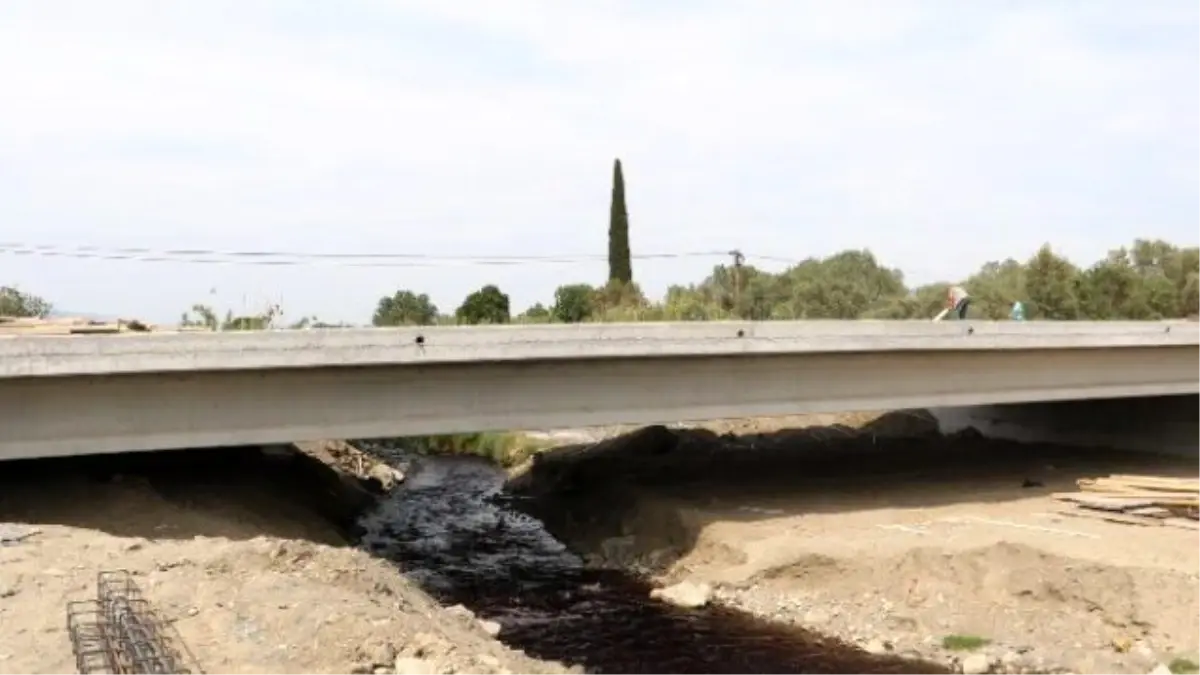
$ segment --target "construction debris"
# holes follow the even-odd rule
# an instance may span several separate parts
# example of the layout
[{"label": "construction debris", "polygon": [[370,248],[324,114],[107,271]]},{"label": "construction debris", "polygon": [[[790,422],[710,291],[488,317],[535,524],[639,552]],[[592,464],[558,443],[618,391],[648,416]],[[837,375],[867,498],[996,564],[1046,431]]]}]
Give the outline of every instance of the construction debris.
[{"label": "construction debris", "polygon": [[1116,474],[1103,478],[1081,479],[1076,482],[1080,492],[1054,494],[1055,499],[1073,504],[1077,509],[1060,511],[1061,515],[1095,518],[1118,523],[1147,526],[1167,526],[1200,529],[1200,479]]}]

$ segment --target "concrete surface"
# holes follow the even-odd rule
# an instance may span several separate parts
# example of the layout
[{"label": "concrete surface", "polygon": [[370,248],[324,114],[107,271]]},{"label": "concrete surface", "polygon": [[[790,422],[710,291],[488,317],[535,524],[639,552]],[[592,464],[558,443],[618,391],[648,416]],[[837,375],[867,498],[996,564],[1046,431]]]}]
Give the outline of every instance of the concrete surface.
[{"label": "concrete surface", "polygon": [[1049,442],[1067,445],[1141,451],[1200,458],[1200,397],[1192,395],[1123,399],[1078,400],[936,409],[931,410],[944,432],[952,432],[972,426],[986,436],[1026,442]]},{"label": "concrete surface", "polygon": [[1200,324],[1193,322],[1056,322],[794,321],[786,322],[713,322],[461,327],[431,327],[86,336],[0,336],[0,378],[184,371],[241,370],[513,361],[683,357],[848,352],[900,352],[942,350],[1009,350],[1135,347],[1200,346]]},{"label": "concrete surface", "polygon": [[[809,324],[712,324],[310,332],[16,339],[0,351],[0,459],[343,438],[364,438],[522,428],[549,429],[620,423],[634,424],[853,410],[876,410],[1198,393],[1196,325],[1147,324],[933,324],[926,322],[813,322]],[[412,347],[416,334],[426,338],[423,352]]]}]

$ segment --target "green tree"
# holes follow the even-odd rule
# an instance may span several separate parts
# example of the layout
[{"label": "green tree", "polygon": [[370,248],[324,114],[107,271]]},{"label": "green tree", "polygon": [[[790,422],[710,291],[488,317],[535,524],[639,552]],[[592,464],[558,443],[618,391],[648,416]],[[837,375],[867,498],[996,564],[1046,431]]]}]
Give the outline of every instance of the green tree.
[{"label": "green tree", "polygon": [[630,283],[633,277],[632,271],[628,216],[625,193],[625,186],[621,161],[617,158],[614,162],[610,210],[608,259],[609,263],[609,280]]},{"label": "green tree", "polygon": [[1193,317],[1200,313],[1200,273],[1194,272],[1190,272],[1186,278],[1185,284],[1181,292],[1182,298],[1182,303],[1180,316],[1185,317]]},{"label": "green tree", "polygon": [[[964,285],[972,297],[971,316],[987,320],[1002,320],[1009,317],[1014,302],[1029,303],[1026,288],[1026,267],[1018,261],[1010,258],[1003,261],[991,261],[986,263],[973,275],[967,279]],[[945,288],[942,289],[944,303],[945,297]]]},{"label": "green tree", "polygon": [[852,319],[862,317],[870,308],[882,306],[907,294],[900,271],[881,266],[871,252],[866,250],[850,250],[833,255],[823,260],[810,259],[801,262],[786,273],[785,285],[790,288],[792,314],[797,318],[824,319]]},{"label": "green tree", "polygon": [[595,290],[592,299],[592,317],[604,321],[619,321],[640,320],[642,313],[650,304],[639,285],[634,282],[623,282],[615,280],[610,280],[602,287]]},{"label": "green tree", "polygon": [[0,317],[23,317],[44,318],[52,312],[53,308],[52,304],[41,297],[25,292],[14,286],[0,286]]},{"label": "green tree", "polygon": [[201,304],[194,304],[190,311],[182,313],[180,325],[186,327],[202,327],[212,331],[217,331],[221,323],[212,307]]},{"label": "green tree", "polygon": [[1097,263],[1079,275],[1079,297],[1082,316],[1094,320],[1129,319],[1146,319],[1159,318],[1150,304],[1143,273],[1134,264],[1126,249],[1122,248],[1110,252],[1106,259]]},{"label": "green tree", "polygon": [[372,320],[373,326],[430,325],[434,324],[437,320],[438,310],[427,294],[417,294],[408,290],[398,290],[393,295],[381,297],[377,304]]},{"label": "green tree", "polygon": [[271,304],[261,313],[245,315],[234,315],[231,311],[227,311],[225,319],[222,323],[221,330],[226,331],[248,331],[267,330],[275,327],[275,321],[283,316],[283,309],[277,304]]},{"label": "green tree", "polygon": [[1026,265],[1025,278],[1026,290],[1031,307],[1027,310],[1029,317],[1056,320],[1070,320],[1080,318],[1080,306],[1078,295],[1080,272],[1070,261],[1054,253],[1050,246],[1047,244],[1042,246]]},{"label": "green tree", "polygon": [[945,308],[946,292],[950,282],[937,282],[921,286],[902,296],[892,296],[878,302],[864,313],[862,318],[900,320],[929,319]]},{"label": "green tree", "polygon": [[594,300],[596,295],[596,289],[587,284],[569,284],[560,286],[555,290],[554,303],[550,311],[554,319],[563,323],[577,323],[586,321],[592,317]]},{"label": "green tree", "polygon": [[461,324],[501,324],[510,322],[510,300],[508,295],[501,292],[496,285],[486,285],[478,290],[469,294],[456,312],[456,319]]},{"label": "green tree", "polygon": [[210,306],[202,304],[197,304],[181,316],[180,325],[185,327],[202,328],[213,331],[242,331],[265,330],[273,328],[276,320],[283,316],[283,311],[280,305],[276,304],[268,305],[261,313],[244,315],[234,315],[232,310],[227,310],[223,319],[219,319],[216,311]]},{"label": "green tree", "polygon": [[535,324],[550,323],[553,318],[552,312],[541,303],[536,303],[514,318],[514,322],[529,324]]}]

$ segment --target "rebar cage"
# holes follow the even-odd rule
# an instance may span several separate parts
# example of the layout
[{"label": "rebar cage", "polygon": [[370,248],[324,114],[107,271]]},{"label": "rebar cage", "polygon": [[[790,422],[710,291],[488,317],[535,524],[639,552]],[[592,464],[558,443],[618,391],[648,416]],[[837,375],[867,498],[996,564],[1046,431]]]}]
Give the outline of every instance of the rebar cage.
[{"label": "rebar cage", "polygon": [[78,671],[83,674],[98,673],[190,673],[179,650],[172,643],[173,627],[152,608],[127,570],[101,571],[97,578],[97,597],[93,600],[67,603],[67,626]]}]

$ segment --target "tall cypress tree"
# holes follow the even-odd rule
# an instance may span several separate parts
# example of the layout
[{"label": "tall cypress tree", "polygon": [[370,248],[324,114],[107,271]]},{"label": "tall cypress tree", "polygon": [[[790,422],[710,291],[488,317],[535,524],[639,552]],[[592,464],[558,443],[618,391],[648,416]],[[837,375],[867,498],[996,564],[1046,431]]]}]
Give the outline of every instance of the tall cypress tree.
[{"label": "tall cypress tree", "polygon": [[628,216],[625,199],[625,188],[621,161],[617,158],[614,163],[612,192],[610,214],[609,243],[609,280],[627,283],[632,282],[631,250],[630,252]]}]

